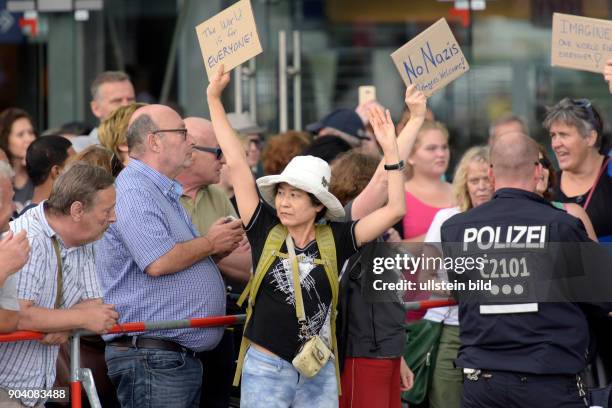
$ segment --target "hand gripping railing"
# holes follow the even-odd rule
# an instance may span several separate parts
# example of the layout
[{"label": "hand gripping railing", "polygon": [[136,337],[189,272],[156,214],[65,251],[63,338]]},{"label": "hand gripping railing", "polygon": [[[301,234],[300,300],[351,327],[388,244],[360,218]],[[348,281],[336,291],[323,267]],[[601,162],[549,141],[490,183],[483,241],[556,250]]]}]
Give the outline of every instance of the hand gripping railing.
[{"label": "hand gripping railing", "polygon": [[[75,330],[71,338],[70,357],[70,399],[72,408],[82,408],[82,386],[85,390],[92,408],[102,408],[97,394],[91,369],[80,367],[80,336],[95,334],[84,330]],[[133,322],[114,325],[106,334],[112,334],[172,329],[199,328],[236,325],[244,323],[246,315],[234,315],[214,317],[142,322]],[[452,306],[457,304],[454,299],[438,299],[409,302],[404,302],[404,307],[409,310],[419,310],[447,306]],[[16,331],[8,334],[0,334],[0,342],[9,342],[33,340],[40,340],[44,337],[44,333],[29,331]]]},{"label": "hand gripping railing", "polygon": [[[75,330],[71,338],[70,355],[70,399],[72,408],[82,408],[81,391],[81,384],[85,389],[92,408],[102,408],[96,391],[92,373],[90,369],[80,367],[80,336],[95,334],[84,330]],[[106,334],[111,334],[171,329],[198,328],[237,325],[245,322],[245,315],[235,315],[175,320],[124,323],[113,326]],[[44,333],[29,331],[17,331],[6,334],[0,334],[0,342],[9,342],[33,340],[40,340],[44,337]]]}]

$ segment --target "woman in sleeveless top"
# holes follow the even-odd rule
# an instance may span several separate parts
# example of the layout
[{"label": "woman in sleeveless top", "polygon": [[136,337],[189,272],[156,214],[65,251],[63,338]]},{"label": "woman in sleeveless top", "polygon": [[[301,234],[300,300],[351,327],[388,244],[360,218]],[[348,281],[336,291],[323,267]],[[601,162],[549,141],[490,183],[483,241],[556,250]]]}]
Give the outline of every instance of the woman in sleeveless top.
[{"label": "woman in sleeveless top", "polygon": [[[453,203],[452,186],[447,182],[443,181],[442,177],[448,168],[450,154],[448,146],[448,131],[444,125],[439,122],[433,122],[425,121],[418,134],[412,151],[408,158],[409,176],[405,185],[406,208],[407,210],[402,222],[403,226],[404,240],[421,243],[435,215],[440,209],[451,207]],[[416,291],[407,292],[405,299],[407,301],[428,299],[429,292]],[[423,316],[424,311],[407,311],[407,321],[417,320]],[[415,275],[407,275],[405,279],[412,280],[416,279]]]},{"label": "woman in sleeveless top", "polygon": [[589,217],[585,210],[577,204],[573,203],[556,201],[553,200],[553,192],[556,185],[556,175],[552,166],[552,164],[545,149],[542,145],[539,145],[540,154],[539,157],[539,161],[543,168],[542,178],[536,188],[538,193],[546,199],[550,201],[553,206],[564,210],[571,215],[581,220],[586,230],[588,235],[592,240],[597,241],[597,238],[593,226]]},{"label": "woman in sleeveless top", "polygon": [[609,210],[612,206],[612,172],[610,162],[610,158],[606,156],[608,149],[603,142],[603,122],[600,115],[588,99],[573,99],[565,98],[549,110],[543,124],[549,132],[551,139],[551,146],[554,152],[560,168],[559,182],[556,187],[554,197],[557,201],[575,203],[583,207],[590,218],[599,241],[612,242],[612,218],[609,214]]}]

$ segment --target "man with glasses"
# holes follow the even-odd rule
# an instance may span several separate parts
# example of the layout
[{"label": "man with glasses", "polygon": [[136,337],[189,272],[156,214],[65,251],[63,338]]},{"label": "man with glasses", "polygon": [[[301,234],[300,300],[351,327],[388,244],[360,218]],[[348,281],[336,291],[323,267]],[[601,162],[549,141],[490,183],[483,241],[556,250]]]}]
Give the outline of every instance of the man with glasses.
[{"label": "man with glasses", "polygon": [[[180,202],[182,187],[174,179],[193,162],[193,145],[183,121],[175,111],[163,105],[149,105],[140,108],[132,115],[126,138],[132,159],[116,180],[117,196],[117,221],[107,232],[96,248],[96,262],[105,300],[115,305],[121,316],[120,322],[171,320],[225,315],[225,287],[217,266],[211,257],[222,258],[239,246],[243,235],[240,221],[214,222],[206,235],[201,236]],[[152,331],[105,336],[108,374],[116,388],[119,401],[124,408],[140,406],[145,402],[148,407],[192,407],[199,402],[202,376],[202,366],[195,353],[214,348],[223,334],[223,328]]]},{"label": "man with glasses", "polygon": [[[177,181],[183,186],[183,194],[179,200],[190,216],[193,223],[202,235],[206,234],[215,221],[224,221],[229,217],[239,218],[233,206],[222,189],[212,185],[219,182],[221,169],[225,162],[222,152],[218,144],[211,122],[201,118],[192,117],[184,119],[184,122],[193,143],[192,165],[179,174]],[[233,335],[234,331],[228,329],[215,349],[199,354],[205,373],[202,384],[201,407],[218,406],[229,406],[235,360]],[[245,237],[242,245],[217,263],[227,285],[235,289],[240,289],[249,278],[252,264],[250,247]],[[237,314],[237,309],[228,304],[227,314]],[[216,373],[215,376],[206,376],[212,372]]]}]

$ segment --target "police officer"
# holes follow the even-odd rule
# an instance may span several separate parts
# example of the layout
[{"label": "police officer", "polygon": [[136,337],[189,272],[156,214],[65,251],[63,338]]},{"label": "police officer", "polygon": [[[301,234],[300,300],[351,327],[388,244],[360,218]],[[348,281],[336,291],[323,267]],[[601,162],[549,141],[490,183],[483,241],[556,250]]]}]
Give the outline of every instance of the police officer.
[{"label": "police officer", "polygon": [[[461,347],[455,364],[464,370],[464,389],[462,404],[463,408],[562,407],[588,407],[579,373],[586,368],[589,344],[589,329],[585,313],[577,303],[550,303],[524,302],[515,304],[485,305],[459,298],[460,332]],[[556,208],[535,193],[537,184],[542,176],[542,168],[538,161],[538,147],[532,139],[520,133],[511,133],[499,137],[491,148],[490,159],[490,176],[495,183],[496,191],[491,201],[469,211],[456,215],[443,224],[441,231],[443,243],[460,242],[459,248],[471,242],[488,248],[496,242],[498,247],[510,243],[515,247],[537,248],[552,242],[585,242],[589,240],[581,221]],[[602,306],[597,313],[608,314]]]}]

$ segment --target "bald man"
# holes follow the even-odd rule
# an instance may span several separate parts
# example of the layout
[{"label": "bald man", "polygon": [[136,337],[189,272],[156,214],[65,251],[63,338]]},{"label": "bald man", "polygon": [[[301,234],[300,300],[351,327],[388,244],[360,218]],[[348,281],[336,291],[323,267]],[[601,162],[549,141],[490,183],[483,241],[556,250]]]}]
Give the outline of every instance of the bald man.
[{"label": "bald man", "polygon": [[[132,159],[116,180],[117,199],[116,208],[117,220],[98,243],[95,254],[98,274],[104,291],[104,300],[115,305],[121,316],[120,322],[171,320],[225,315],[225,285],[212,256],[220,258],[237,248],[243,236],[240,221],[213,223],[206,235],[201,236],[180,203],[182,188],[175,178],[193,163],[193,144],[183,121],[175,111],[163,105],[148,105],[139,109],[132,115],[127,133],[127,143]],[[108,373],[117,390],[117,396],[123,408],[146,400],[149,407],[191,407],[199,405],[202,367],[195,353],[215,348],[223,333],[222,327],[204,329],[168,330],[105,336]]]},{"label": "bald man", "polygon": [[[225,162],[211,122],[203,118],[191,117],[183,120],[193,143],[192,165],[181,172],[177,179],[183,188],[183,194],[179,200],[190,216],[193,223],[202,235],[206,234],[215,221],[223,220],[230,216],[238,219],[235,209],[223,190],[213,185],[219,182],[221,169]],[[204,367],[204,373],[200,406],[229,406],[231,393],[235,359],[234,352],[233,330],[227,328],[222,339],[215,349],[199,355]],[[242,245],[216,264],[230,287],[237,289],[242,288],[249,278],[252,265],[251,251],[246,236]],[[228,305],[228,314],[237,312]],[[206,375],[211,372],[215,372],[214,376]]]},{"label": "bald man", "polygon": [[[469,211],[456,215],[443,224],[441,233],[446,255],[452,255],[456,259],[461,256],[484,257],[495,262],[495,272],[491,261],[485,263],[485,268],[469,270],[461,274],[449,271],[449,281],[456,279],[484,280],[493,284],[490,291],[485,291],[487,298],[468,299],[459,292],[460,339],[462,346],[455,362],[464,372],[462,408],[560,407],[585,407],[586,401],[581,393],[582,382],[578,375],[585,369],[589,344],[589,328],[585,314],[578,304],[541,302],[523,295],[523,284],[530,288],[529,276],[542,276],[546,270],[541,264],[532,264],[529,252],[536,248],[542,253],[554,242],[590,242],[581,221],[556,208],[534,192],[541,177],[543,167],[538,162],[538,145],[527,136],[515,132],[497,136],[490,153],[490,176],[496,188],[495,195],[491,201]],[[512,248],[511,252],[492,251],[492,248]],[[519,264],[520,277],[516,268],[504,269],[501,260],[506,267]],[[563,253],[560,262],[568,262]],[[608,311],[597,310],[604,317]],[[524,251],[519,248],[531,248]]]}]

